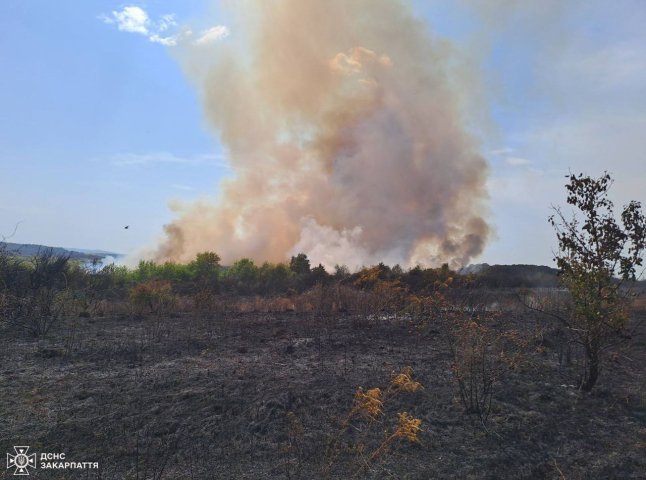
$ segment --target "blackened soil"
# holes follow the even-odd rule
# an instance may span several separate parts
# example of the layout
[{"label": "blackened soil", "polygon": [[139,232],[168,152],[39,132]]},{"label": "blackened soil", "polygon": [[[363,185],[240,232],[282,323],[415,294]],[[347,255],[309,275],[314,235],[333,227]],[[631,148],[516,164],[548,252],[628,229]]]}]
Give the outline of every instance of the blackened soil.
[{"label": "blackened soil", "polygon": [[[403,319],[320,318],[313,314],[178,315],[173,318],[139,318],[119,317],[66,319],[47,339],[37,341],[6,329],[0,341],[0,452],[13,452],[13,445],[29,445],[33,452],[65,452],[67,460],[100,462],[99,471],[31,471],[31,478],[176,479],[244,478],[249,479],[288,478],[458,478],[462,479],[543,478],[646,478],[646,392],[644,367],[646,342],[643,332],[633,338],[632,347],[607,361],[597,389],[586,395],[575,389],[577,366],[559,362],[557,348],[547,335],[535,350],[532,343],[522,367],[506,371],[496,386],[491,412],[485,425],[475,415],[466,415],[457,395],[451,368],[451,356],[440,332],[432,326],[420,334]],[[400,394],[385,403],[383,416],[373,426],[359,420],[343,429],[357,387],[386,387],[393,374],[410,365],[424,390]],[[396,425],[396,413],[405,411],[423,422],[418,444],[396,439],[371,461],[370,457]],[[523,313],[512,320],[521,328],[539,321]],[[14,478],[11,471],[1,469],[0,478]]]}]

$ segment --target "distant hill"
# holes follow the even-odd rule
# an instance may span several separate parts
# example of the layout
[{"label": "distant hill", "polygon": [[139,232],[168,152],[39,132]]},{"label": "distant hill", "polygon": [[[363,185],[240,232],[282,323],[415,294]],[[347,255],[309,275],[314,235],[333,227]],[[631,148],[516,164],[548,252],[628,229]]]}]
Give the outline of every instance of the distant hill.
[{"label": "distant hill", "polygon": [[116,253],[99,250],[75,249],[70,249],[59,247],[52,247],[35,244],[24,244],[5,242],[0,242],[0,248],[5,248],[10,254],[23,257],[31,257],[36,255],[40,252],[51,249],[54,255],[67,255],[71,259],[85,261],[101,260],[106,257],[119,257],[120,255]]},{"label": "distant hill", "polygon": [[120,254],[113,252],[103,250],[95,249],[70,248],[66,248],[67,250],[77,252],[101,256],[103,257],[108,256],[120,256],[123,254]]},{"label": "distant hill", "polygon": [[499,265],[477,264],[467,266],[460,271],[461,274],[472,274],[478,283],[484,287],[497,288],[540,287],[552,288],[558,286],[558,270],[547,266],[516,264],[518,265]]}]

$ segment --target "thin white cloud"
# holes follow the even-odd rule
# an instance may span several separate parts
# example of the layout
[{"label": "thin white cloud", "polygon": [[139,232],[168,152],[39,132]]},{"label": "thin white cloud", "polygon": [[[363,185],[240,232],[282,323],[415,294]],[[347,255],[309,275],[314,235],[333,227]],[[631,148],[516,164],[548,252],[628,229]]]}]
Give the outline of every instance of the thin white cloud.
[{"label": "thin white cloud", "polygon": [[210,28],[201,32],[199,37],[193,43],[200,46],[210,44],[220,40],[229,36],[230,32],[227,26],[222,25],[218,25]]},{"label": "thin white cloud", "polygon": [[175,14],[167,14],[162,16],[160,21],[158,23],[158,30],[159,32],[163,32],[169,29],[169,28],[177,26],[177,23],[175,19]]},{"label": "thin white cloud", "polygon": [[495,149],[488,152],[490,155],[497,156],[502,155],[506,155],[510,154],[514,152],[514,149],[509,147],[502,147],[504,148]]},{"label": "thin white cloud", "polygon": [[[120,10],[113,10],[109,15],[101,14],[98,18],[106,24],[116,25],[118,30],[145,36],[150,42],[172,47],[192,37],[192,31],[188,28],[179,29],[175,14],[163,14],[158,20],[153,21],[145,10],[139,6],[129,5]],[[202,46],[215,42],[229,35],[229,30],[226,26],[218,25],[203,31],[193,44]]]},{"label": "thin white cloud", "polygon": [[527,166],[531,164],[531,161],[525,158],[517,157],[507,157],[506,159],[506,163],[511,166]]},{"label": "thin white cloud", "polygon": [[153,34],[148,37],[151,42],[161,44],[167,46],[176,46],[178,42],[179,37],[177,35],[162,37],[156,34]]},{"label": "thin white cloud", "polygon": [[515,167],[528,166],[533,163],[528,159],[512,155],[515,151],[515,149],[508,147],[501,147],[503,148],[494,149],[489,151],[488,155],[495,157],[503,157],[506,164]]},{"label": "thin white cloud", "polygon": [[168,152],[156,152],[154,153],[122,153],[114,155],[108,160],[111,164],[118,167],[128,167],[158,164],[177,165],[214,165],[223,168],[229,168],[229,164],[223,155],[215,154],[201,154],[189,156],[178,156]]}]

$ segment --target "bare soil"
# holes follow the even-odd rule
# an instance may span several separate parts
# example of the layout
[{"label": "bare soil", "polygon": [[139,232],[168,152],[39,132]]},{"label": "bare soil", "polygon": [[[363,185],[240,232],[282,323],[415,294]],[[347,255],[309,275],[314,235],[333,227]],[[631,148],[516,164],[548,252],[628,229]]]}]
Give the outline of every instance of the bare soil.
[{"label": "bare soil", "polygon": [[[13,452],[13,445],[29,445],[33,452],[66,452],[66,460],[99,462],[101,469],[85,472],[30,470],[31,478],[174,479],[364,478],[557,479],[646,478],[646,336],[642,328],[634,337],[629,347],[605,365],[598,387],[587,395],[574,388],[577,365],[563,365],[549,336],[529,352],[525,367],[508,371],[495,389],[492,411],[485,426],[474,415],[466,415],[456,396],[449,351],[439,331],[432,326],[421,334],[404,319],[364,319],[346,316],[323,317],[300,313],[249,313],[245,314],[179,314],[171,318],[119,316],[88,318],[68,318],[44,340],[34,340],[7,329],[0,340],[0,451]],[[406,411],[423,422],[419,443],[394,442],[385,453],[366,465],[352,430],[339,434],[357,387],[387,386],[392,374],[410,365],[424,390],[400,395],[384,407],[384,421],[369,439],[370,445],[379,445],[397,412]],[[533,326],[541,320],[526,313],[512,315],[517,327]],[[2,469],[0,478],[14,478],[11,471]]]}]

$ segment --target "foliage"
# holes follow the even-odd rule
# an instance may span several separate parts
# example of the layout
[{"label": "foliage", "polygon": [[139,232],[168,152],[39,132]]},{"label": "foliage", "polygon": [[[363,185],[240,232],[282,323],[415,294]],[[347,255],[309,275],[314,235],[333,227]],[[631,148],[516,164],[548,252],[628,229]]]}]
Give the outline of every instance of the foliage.
[{"label": "foliage", "polygon": [[235,262],[230,268],[225,271],[223,280],[228,289],[243,294],[250,294],[255,292],[258,286],[260,273],[259,269],[251,259],[244,258]]},{"label": "foliage", "polygon": [[192,272],[189,265],[184,265],[171,262],[166,262],[162,264],[158,264],[152,261],[143,260],[138,263],[137,268],[133,270],[129,279],[132,282],[142,282],[150,280],[163,280],[175,282],[186,282],[192,280]]},{"label": "foliage", "polygon": [[19,294],[27,289],[30,283],[29,278],[29,267],[27,262],[16,256],[9,254],[3,244],[0,244],[0,290],[6,294],[10,293],[15,294]]},{"label": "foliage", "polygon": [[361,289],[369,289],[373,288],[381,281],[386,281],[392,278],[391,268],[380,262],[378,265],[361,269],[354,277],[353,285]]},{"label": "foliage", "polygon": [[478,271],[472,274],[473,280],[477,286],[487,288],[530,288],[534,287],[545,288],[554,288],[558,287],[558,270],[547,266],[527,265],[490,265],[481,265]]},{"label": "foliage", "polygon": [[218,291],[219,285],[220,257],[214,252],[197,253],[196,259],[189,263],[188,268],[191,273],[192,279],[199,291],[204,292],[214,293]]},{"label": "foliage", "polygon": [[[411,269],[407,272],[401,274],[401,281],[403,285],[407,286],[410,291],[420,293],[431,293],[452,284],[458,276],[456,272],[451,270],[447,264],[443,264],[440,268],[430,268],[424,269],[418,266]],[[458,286],[460,282],[456,282],[454,286]]]},{"label": "foliage", "polygon": [[274,294],[277,293],[283,293],[289,289],[293,276],[292,271],[284,264],[278,264],[264,263],[259,272],[259,280],[262,286],[263,291]]},{"label": "foliage", "polygon": [[306,275],[310,273],[310,261],[304,253],[300,253],[296,256],[292,256],[291,258],[289,267],[291,271],[298,275]]},{"label": "foliage", "polygon": [[326,283],[329,279],[329,275],[321,263],[312,269],[310,265],[310,261],[306,255],[301,253],[296,256],[291,257],[289,268],[294,275],[292,279],[292,287],[297,291],[302,292],[314,286],[314,285]]},{"label": "foliage", "polygon": [[322,264],[320,264],[312,269],[311,268],[310,277],[310,282],[312,285],[329,283],[330,276]]},{"label": "foliage", "polygon": [[592,390],[600,373],[603,351],[624,335],[628,322],[628,308],[629,293],[625,288],[625,282],[636,279],[637,267],[642,266],[642,256],[646,246],[646,220],[638,202],[632,201],[620,212],[621,223],[617,222],[614,213],[614,206],[608,197],[608,191],[613,182],[610,175],[606,173],[596,180],[582,174],[569,176],[567,203],[576,209],[582,216],[582,220],[575,215],[571,219],[566,218],[562,210],[557,207],[549,220],[556,231],[559,247],[555,259],[561,272],[561,281],[571,294],[572,308],[568,315],[560,318],[570,332],[583,347],[585,358],[581,387],[584,391]]},{"label": "foliage", "polygon": [[[409,293],[417,289],[424,292],[433,291],[451,284],[456,274],[450,271],[446,265],[438,269],[424,269],[417,267],[405,272],[400,266],[390,267],[384,264],[364,268],[353,274],[344,266],[336,266],[334,275],[329,274],[321,263],[312,268],[306,254],[297,254],[287,263],[265,263],[258,267],[251,259],[243,258],[228,266],[220,266],[220,258],[215,252],[201,252],[187,265],[169,261],[161,263],[142,259],[134,269],[123,265],[109,265],[102,267],[97,263],[90,265],[72,261],[62,261],[54,256],[29,259],[0,254],[0,292],[4,296],[5,312],[11,311],[12,298],[23,298],[44,285],[57,291],[68,290],[70,300],[80,316],[87,317],[103,313],[108,305],[121,305],[119,301],[128,298],[137,309],[152,311],[158,309],[154,295],[144,285],[169,285],[178,302],[174,305],[191,305],[201,311],[221,310],[225,305],[242,305],[226,299],[231,296],[270,296],[274,299],[247,299],[245,308],[271,310],[278,306],[284,310],[314,311],[320,313],[347,312],[353,314],[353,325],[358,326],[368,321],[378,321],[384,313],[397,314],[404,309]],[[461,285],[460,279],[451,285]],[[147,300],[145,295],[153,295]]]},{"label": "foliage", "polygon": [[173,301],[171,283],[164,280],[149,280],[135,285],[130,291],[130,300],[134,307],[141,313],[145,310],[157,314],[161,313],[171,306]]},{"label": "foliage", "polygon": [[68,283],[72,270],[68,256],[54,254],[52,249],[42,250],[35,256],[27,260],[17,258],[8,254],[4,248],[0,247],[0,294],[2,298],[2,317],[14,328],[25,331],[36,337],[44,337],[59,320],[70,304],[70,298],[68,294]]}]

